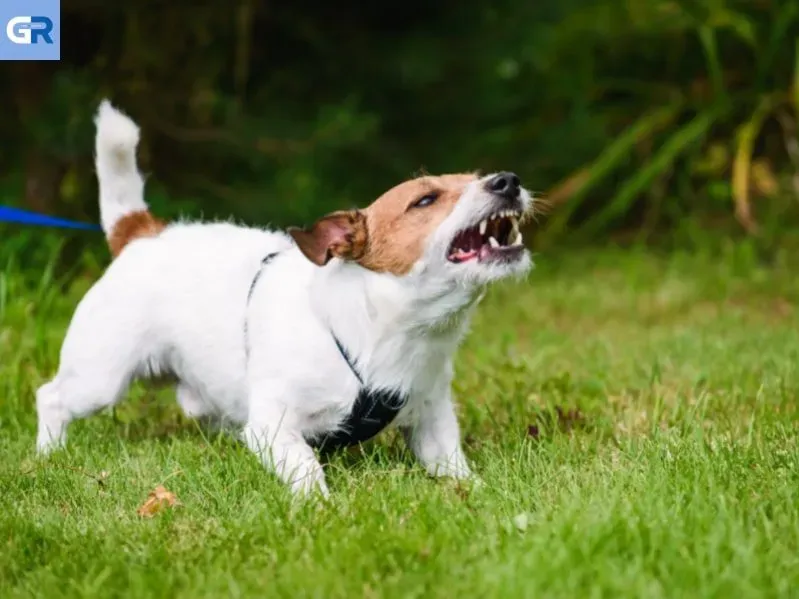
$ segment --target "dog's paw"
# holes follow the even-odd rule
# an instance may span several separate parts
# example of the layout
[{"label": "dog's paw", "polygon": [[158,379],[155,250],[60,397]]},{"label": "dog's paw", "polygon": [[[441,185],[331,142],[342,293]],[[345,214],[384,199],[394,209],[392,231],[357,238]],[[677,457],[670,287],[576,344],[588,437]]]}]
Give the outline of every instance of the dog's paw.
[{"label": "dog's paw", "polygon": [[318,471],[312,470],[305,475],[294,479],[290,484],[291,490],[295,498],[303,500],[312,499],[328,499],[330,494],[321,469]]},{"label": "dog's paw", "polygon": [[51,434],[50,429],[46,427],[41,426],[37,435],[36,448],[36,452],[38,456],[45,457],[62,448],[65,444],[65,435],[63,432],[54,434]]},{"label": "dog's paw", "polygon": [[474,476],[468,464],[465,459],[459,457],[454,459],[428,465],[426,469],[429,475],[436,478],[450,478],[458,480],[469,480]]}]

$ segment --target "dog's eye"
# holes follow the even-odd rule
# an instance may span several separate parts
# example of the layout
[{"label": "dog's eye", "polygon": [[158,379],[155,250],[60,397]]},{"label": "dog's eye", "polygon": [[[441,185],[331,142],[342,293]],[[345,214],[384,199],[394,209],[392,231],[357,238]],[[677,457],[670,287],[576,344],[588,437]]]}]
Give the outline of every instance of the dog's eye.
[{"label": "dog's eye", "polygon": [[425,195],[420,198],[415,202],[412,205],[413,208],[421,208],[426,207],[431,205],[438,199],[439,195],[436,191]]}]

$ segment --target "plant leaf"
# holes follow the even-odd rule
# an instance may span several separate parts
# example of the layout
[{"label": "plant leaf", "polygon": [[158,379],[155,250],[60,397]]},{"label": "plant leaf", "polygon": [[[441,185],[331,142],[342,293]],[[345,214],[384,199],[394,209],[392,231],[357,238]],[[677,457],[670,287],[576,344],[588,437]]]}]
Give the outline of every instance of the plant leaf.
[{"label": "plant leaf", "polygon": [[547,197],[553,206],[561,203],[565,205],[550,222],[546,229],[545,237],[553,236],[563,229],[571,216],[579,207],[585,198],[588,191],[620,164],[631,152],[636,143],[650,136],[673,121],[679,113],[682,106],[681,102],[659,108],[641,117],[626,129],[590,164],[579,168],[559,183]]},{"label": "plant leaf", "polygon": [[721,114],[722,109],[717,107],[700,113],[666,140],[649,162],[633,176],[627,180],[613,199],[606,207],[589,221],[583,229],[588,232],[595,232],[600,229],[613,219],[626,211],[635,200],[637,196],[661,174],[674,163],[677,158],[694,142],[706,134],[709,129]]},{"label": "plant leaf", "polygon": [[730,30],[737,35],[738,38],[754,49],[756,48],[757,44],[755,33],[755,28],[751,20],[741,13],[734,11],[725,8],[713,15],[713,26],[720,28],[725,28]]},{"label": "plant leaf", "polygon": [[751,213],[751,206],[749,200],[749,194],[752,154],[755,141],[760,133],[763,123],[779,102],[774,96],[768,96],[761,99],[748,121],[741,126],[737,133],[737,145],[732,171],[732,189],[735,206],[735,217],[748,233],[752,234],[757,232],[757,225]]},{"label": "plant leaf", "polygon": [[774,67],[773,63],[780,50],[785,48],[786,44],[784,38],[792,22],[799,14],[799,5],[794,2],[786,2],[771,24],[769,38],[767,42],[757,58],[756,65],[757,71],[755,79],[755,89],[760,89],[768,76],[772,72]]}]

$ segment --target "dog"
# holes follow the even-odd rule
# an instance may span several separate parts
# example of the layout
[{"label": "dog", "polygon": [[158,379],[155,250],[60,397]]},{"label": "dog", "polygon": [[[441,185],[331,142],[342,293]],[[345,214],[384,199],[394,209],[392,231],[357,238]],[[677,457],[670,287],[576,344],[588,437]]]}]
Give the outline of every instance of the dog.
[{"label": "dog", "polygon": [[139,126],[105,99],[96,113],[95,163],[98,181],[101,222],[114,260],[78,304],[63,341],[57,375],[37,390],[37,448],[43,455],[65,444],[68,423],[120,402],[132,380],[169,374],[177,378],[176,399],[187,416],[234,424],[247,447],[296,494],[330,493],[315,448],[326,450],[367,441],[389,425],[397,425],[415,457],[430,475],[466,479],[473,475],[463,451],[452,397],[453,357],[488,283],[525,275],[533,265],[518,225],[532,211],[533,199],[515,174],[506,171],[483,176],[473,173],[425,176],[400,183],[363,209],[337,211],[322,217],[310,227],[275,231],[223,223],[165,223],[150,214],[144,199],[144,183],[136,162]]}]

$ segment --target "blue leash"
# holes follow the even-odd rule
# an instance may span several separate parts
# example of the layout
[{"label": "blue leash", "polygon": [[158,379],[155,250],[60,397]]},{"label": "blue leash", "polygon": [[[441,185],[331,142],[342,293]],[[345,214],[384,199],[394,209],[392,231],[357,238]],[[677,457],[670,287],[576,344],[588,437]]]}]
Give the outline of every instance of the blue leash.
[{"label": "blue leash", "polygon": [[4,222],[29,225],[99,231],[102,228],[96,224],[87,223],[52,217],[20,209],[0,206],[0,222]]}]

